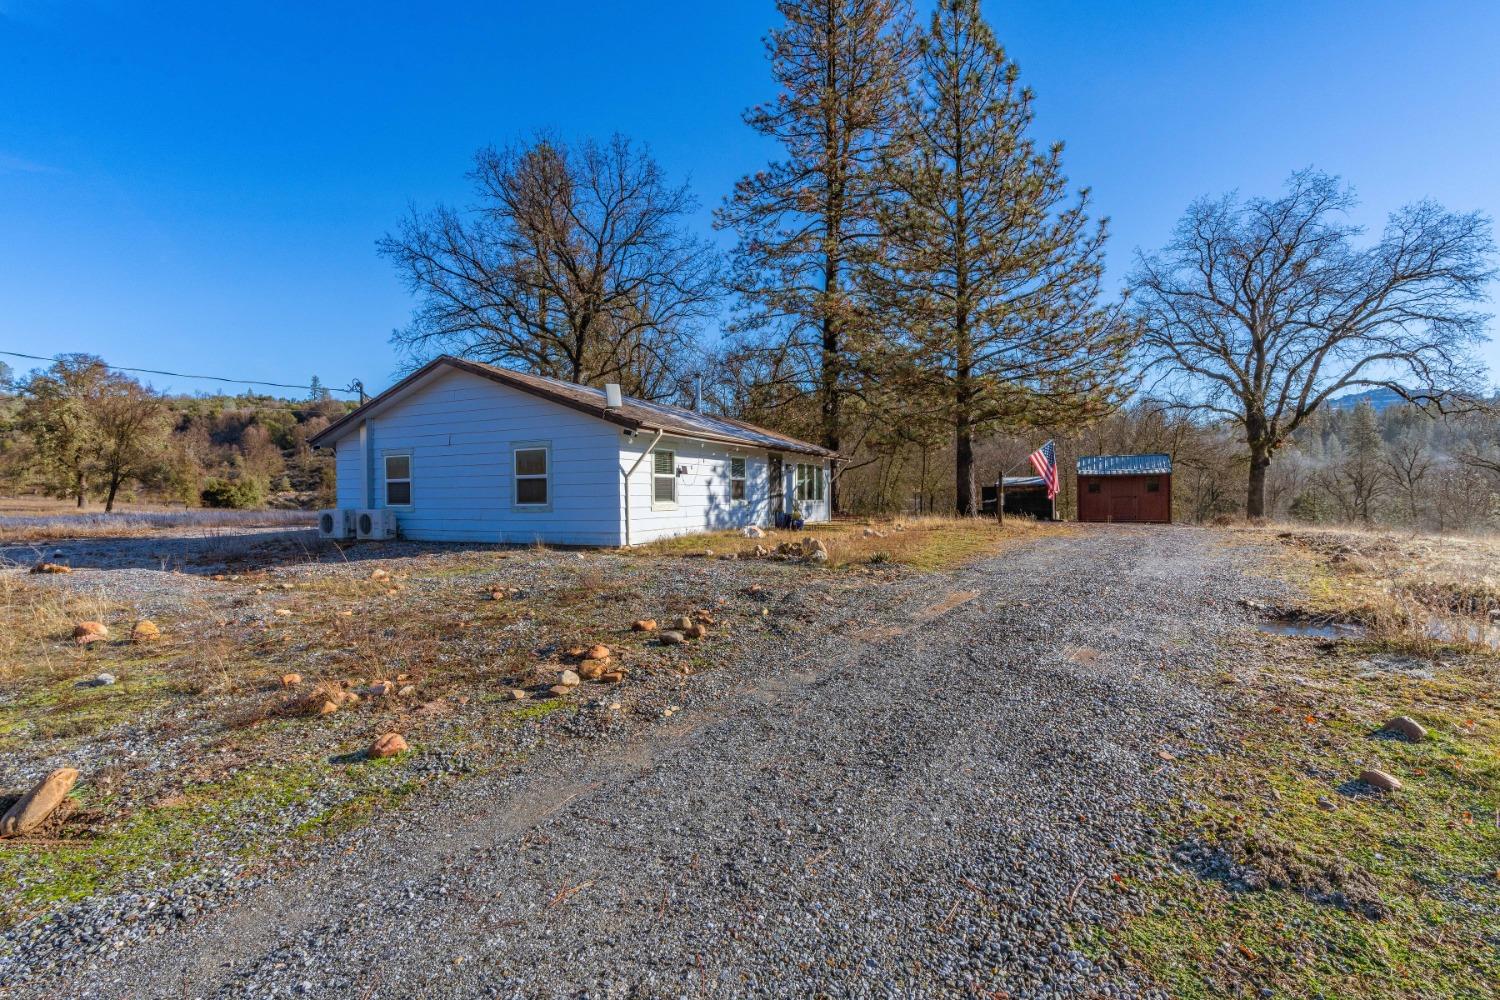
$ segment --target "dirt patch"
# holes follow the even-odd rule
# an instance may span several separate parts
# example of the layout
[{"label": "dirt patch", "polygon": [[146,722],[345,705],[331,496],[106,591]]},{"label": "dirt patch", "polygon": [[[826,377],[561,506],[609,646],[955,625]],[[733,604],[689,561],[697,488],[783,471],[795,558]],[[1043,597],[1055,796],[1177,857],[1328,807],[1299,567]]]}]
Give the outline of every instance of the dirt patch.
[{"label": "dirt patch", "polygon": [[1177,862],[1200,877],[1219,882],[1232,892],[1291,891],[1319,905],[1328,905],[1378,921],[1390,916],[1390,908],[1380,899],[1375,881],[1364,871],[1331,857],[1321,856],[1265,834],[1246,833],[1224,830],[1202,837],[1190,837],[1178,845],[1173,855]]}]

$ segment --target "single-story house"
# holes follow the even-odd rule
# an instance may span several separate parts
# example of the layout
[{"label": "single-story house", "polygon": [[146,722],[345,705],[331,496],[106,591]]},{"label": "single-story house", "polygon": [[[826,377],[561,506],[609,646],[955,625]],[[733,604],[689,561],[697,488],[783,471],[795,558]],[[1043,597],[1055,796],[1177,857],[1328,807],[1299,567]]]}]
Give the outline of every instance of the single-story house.
[{"label": "single-story house", "polygon": [[1171,487],[1172,463],[1170,455],[1162,452],[1133,455],[1082,456],[1077,459],[1077,484],[1078,520],[1088,522],[1124,522],[1171,523]]},{"label": "single-story house", "polygon": [[401,537],[414,539],[611,546],[630,545],[693,532],[749,526],[775,526],[777,513],[797,514],[809,523],[830,519],[831,450],[738,421],[594,388],[448,356],[430,362],[311,438],[311,446],[335,448],[338,509],[394,511]]}]

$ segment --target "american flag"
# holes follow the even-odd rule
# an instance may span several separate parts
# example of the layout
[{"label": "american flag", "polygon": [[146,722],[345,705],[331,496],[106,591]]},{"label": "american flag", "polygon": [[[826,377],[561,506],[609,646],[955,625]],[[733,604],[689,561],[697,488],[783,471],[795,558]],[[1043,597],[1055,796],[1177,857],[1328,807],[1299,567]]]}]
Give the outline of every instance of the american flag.
[{"label": "american flag", "polygon": [[1029,455],[1028,459],[1038,475],[1044,480],[1047,488],[1047,495],[1049,500],[1054,500],[1058,492],[1058,478],[1054,442],[1050,439],[1041,447]]}]

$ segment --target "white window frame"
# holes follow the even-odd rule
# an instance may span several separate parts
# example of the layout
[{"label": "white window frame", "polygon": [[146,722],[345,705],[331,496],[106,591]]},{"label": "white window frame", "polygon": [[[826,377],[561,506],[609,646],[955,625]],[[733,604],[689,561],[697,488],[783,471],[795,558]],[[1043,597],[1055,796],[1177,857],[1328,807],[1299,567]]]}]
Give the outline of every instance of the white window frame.
[{"label": "white window frame", "polygon": [[[552,509],[553,499],[551,446],[549,441],[529,441],[525,442],[513,442],[511,446],[512,460],[512,506],[514,510],[526,512],[548,511]],[[541,503],[530,503],[522,502],[519,497],[520,481],[541,479],[545,483],[546,499]],[[544,453],[545,471],[542,475],[519,473],[519,453],[523,452],[540,451]]]},{"label": "white window frame", "polygon": [[[651,506],[652,510],[675,510],[678,506],[678,487],[676,469],[676,460],[677,454],[674,449],[662,448],[652,449]],[[672,484],[672,498],[668,500],[658,500],[657,481],[669,478]],[[660,472],[657,467],[658,456],[668,456],[669,474]]]},{"label": "white window frame", "polygon": [[[727,468],[727,472],[729,479],[729,499],[731,504],[738,505],[745,505],[749,503],[748,476],[749,469],[747,456],[730,456]],[[737,481],[742,486],[740,498],[735,498],[734,491]],[[735,463],[739,463],[740,469],[740,475],[736,476],[734,471]]]},{"label": "white window frame", "polygon": [[[406,509],[414,506],[414,460],[410,450],[394,450],[382,452],[381,463],[384,502],[386,507]],[[408,500],[404,503],[393,503],[390,499],[390,486],[392,482],[407,484]],[[394,458],[405,458],[407,463],[407,475],[403,477],[390,477],[389,461]]]},{"label": "white window frame", "polygon": [[794,496],[797,503],[823,503],[827,497],[824,482],[824,469],[821,464],[805,463],[796,463],[794,467]]}]

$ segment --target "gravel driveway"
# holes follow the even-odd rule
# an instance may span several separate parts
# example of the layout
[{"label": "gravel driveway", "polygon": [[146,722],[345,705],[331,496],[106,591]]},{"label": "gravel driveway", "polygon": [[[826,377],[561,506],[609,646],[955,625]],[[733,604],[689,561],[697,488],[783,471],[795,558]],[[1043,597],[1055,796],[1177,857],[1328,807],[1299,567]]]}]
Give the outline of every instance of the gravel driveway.
[{"label": "gravel driveway", "polygon": [[1107,958],[1089,959],[1079,948],[1093,926],[1131,905],[1112,875],[1149,870],[1168,845],[1154,844],[1147,813],[1154,803],[1182,800],[1163,750],[1179,756],[1214,727],[1215,706],[1188,680],[1244,641],[1249,625],[1236,600],[1269,592],[1209,530],[1081,527],[953,573],[927,575],[859,596],[857,633],[802,635],[762,663],[743,664],[708,697],[651,724],[547,749],[511,775],[472,779],[442,799],[386,817],[327,846],[325,857],[169,933],[109,956],[92,956],[31,987],[37,996],[702,997],[1150,996]]}]

